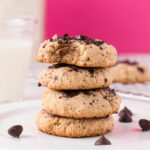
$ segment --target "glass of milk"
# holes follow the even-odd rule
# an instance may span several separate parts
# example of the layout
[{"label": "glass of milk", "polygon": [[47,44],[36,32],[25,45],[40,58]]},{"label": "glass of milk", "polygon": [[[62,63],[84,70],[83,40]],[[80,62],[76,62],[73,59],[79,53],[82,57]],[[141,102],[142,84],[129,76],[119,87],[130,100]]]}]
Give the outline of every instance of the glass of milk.
[{"label": "glass of milk", "polygon": [[33,36],[35,24],[35,21],[31,19],[23,19],[17,18],[19,19],[0,19],[0,103],[10,101],[20,100],[23,96],[24,92],[25,81],[28,68],[30,62],[31,50],[32,52]]}]

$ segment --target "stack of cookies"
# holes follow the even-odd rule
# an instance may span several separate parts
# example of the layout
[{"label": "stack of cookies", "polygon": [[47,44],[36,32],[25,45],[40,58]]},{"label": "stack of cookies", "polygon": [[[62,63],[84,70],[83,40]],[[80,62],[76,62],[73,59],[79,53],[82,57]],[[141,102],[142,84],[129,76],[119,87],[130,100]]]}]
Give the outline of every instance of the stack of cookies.
[{"label": "stack of cookies", "polygon": [[117,113],[120,106],[121,98],[116,94],[114,90],[110,89],[109,86],[112,82],[112,77],[109,71],[109,66],[115,65],[117,58],[117,53],[115,48],[111,45],[103,41],[95,39],[90,38],[86,36],[81,36],[69,37],[68,34],[63,35],[65,36],[59,37],[55,34],[52,39],[47,40],[41,44],[36,60],[40,62],[51,63],[58,63],[48,67],[41,72],[39,79],[39,86],[48,87],[48,90],[43,94],[43,98],[42,103],[43,109],[38,115],[37,119],[37,123],[38,129],[46,133],[59,136],[76,137],[95,136],[105,134],[113,129],[114,123],[112,115],[113,113]]}]

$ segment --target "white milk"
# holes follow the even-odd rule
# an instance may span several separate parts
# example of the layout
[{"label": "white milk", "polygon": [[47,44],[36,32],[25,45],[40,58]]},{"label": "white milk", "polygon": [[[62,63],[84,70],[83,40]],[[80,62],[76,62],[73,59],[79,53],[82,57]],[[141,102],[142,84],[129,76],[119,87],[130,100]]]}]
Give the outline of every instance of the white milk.
[{"label": "white milk", "polygon": [[26,77],[27,70],[30,62],[30,57],[32,46],[31,42],[23,40],[13,39],[15,40],[10,39],[4,40],[5,39],[0,39],[0,103],[6,101],[12,101],[17,100],[23,97],[24,90],[24,86]]}]

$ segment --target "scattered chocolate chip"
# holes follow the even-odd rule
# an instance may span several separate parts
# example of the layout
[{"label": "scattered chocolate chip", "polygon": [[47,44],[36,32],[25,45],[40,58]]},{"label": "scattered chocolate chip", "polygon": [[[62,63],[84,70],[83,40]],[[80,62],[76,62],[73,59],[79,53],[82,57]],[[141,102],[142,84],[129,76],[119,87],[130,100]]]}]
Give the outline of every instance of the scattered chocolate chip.
[{"label": "scattered chocolate chip", "polygon": [[23,127],[20,125],[15,125],[13,126],[8,129],[8,133],[13,137],[19,138],[19,137],[21,134],[23,130]]},{"label": "scattered chocolate chip", "polygon": [[94,71],[98,68],[85,67],[81,67],[73,65],[65,64],[61,63],[63,64],[55,64],[51,66],[47,67],[50,68],[58,68],[67,67],[71,69],[68,71],[74,71],[78,72],[80,70],[85,70],[89,71],[89,72],[93,77]]},{"label": "scattered chocolate chip", "polygon": [[85,95],[92,95],[90,94],[94,95],[96,95],[91,92],[94,91],[99,90],[97,89],[91,89],[89,90],[65,90],[61,92],[63,92],[63,96],[67,98],[71,98],[81,93],[83,93]]},{"label": "scattered chocolate chip", "polygon": [[87,68],[87,69],[90,73],[91,74],[93,75],[94,71],[94,68]]},{"label": "scattered chocolate chip", "polygon": [[57,40],[59,44],[67,44],[67,42],[63,39],[58,38],[60,39]]},{"label": "scattered chocolate chip", "polygon": [[83,93],[86,95],[91,95],[90,91],[87,90],[83,90]]},{"label": "scattered chocolate chip", "polygon": [[71,98],[78,95],[80,92],[78,91],[68,91],[70,90],[66,91],[68,90],[64,91],[63,97],[64,96],[66,98]]},{"label": "scattered chocolate chip", "polygon": [[[94,44],[98,46],[99,46],[105,42],[103,41],[101,41],[90,38],[86,36],[80,35],[78,35],[74,37],[69,37],[68,34],[64,34],[62,37],[58,37],[58,39],[50,39],[50,41],[56,41],[61,44],[67,44],[71,43],[71,42],[76,40],[80,42],[83,42],[87,44]],[[100,49],[102,50],[101,47]]]},{"label": "scattered chocolate chip", "polygon": [[102,46],[101,48],[100,46],[100,50],[103,50]]},{"label": "scattered chocolate chip", "polygon": [[142,73],[144,73],[144,69],[141,67],[137,67],[137,70]]},{"label": "scattered chocolate chip", "polygon": [[104,82],[107,83],[107,79],[105,77]]},{"label": "scattered chocolate chip", "polygon": [[139,125],[142,129],[142,131],[146,131],[150,130],[150,121],[145,119],[140,119],[139,121]]},{"label": "scattered chocolate chip", "polygon": [[96,41],[96,40],[92,43],[98,46],[102,45],[104,42],[105,41]]},{"label": "scattered chocolate chip", "polygon": [[107,99],[107,96],[104,96],[104,99]]},{"label": "scattered chocolate chip", "polygon": [[111,89],[110,87],[105,87],[104,89],[108,91],[108,92],[113,94],[116,95],[115,89]]},{"label": "scattered chocolate chip", "polygon": [[88,61],[91,59],[88,57],[87,60]]},{"label": "scattered chocolate chip", "polygon": [[78,35],[74,37],[78,40],[84,40],[89,38],[86,36],[80,35]]},{"label": "scattered chocolate chip", "polygon": [[97,95],[93,93],[94,98],[95,96]]},{"label": "scattered chocolate chip", "polygon": [[106,137],[102,136],[95,142],[95,145],[111,145],[111,143]]},{"label": "scattered chocolate chip", "polygon": [[124,112],[120,115],[119,120],[120,122],[129,123],[127,122],[132,122],[132,118],[130,114],[126,111],[122,111]]},{"label": "scattered chocolate chip", "polygon": [[119,61],[115,64],[121,63],[125,63],[131,65],[137,65],[139,63],[135,61],[130,62],[132,61],[126,59],[126,60]]},{"label": "scattered chocolate chip", "polygon": [[69,65],[61,63],[57,64],[53,64],[52,66],[49,67],[52,68],[60,68],[69,66]]},{"label": "scattered chocolate chip", "polygon": [[90,102],[90,105],[92,105],[92,102]]},{"label": "scattered chocolate chip", "polygon": [[128,113],[130,113],[128,114],[132,116],[133,114],[131,110],[125,106],[119,113],[118,115],[120,116],[126,111]]},{"label": "scattered chocolate chip", "polygon": [[58,77],[56,76],[55,75],[54,80],[58,80]]},{"label": "scattered chocolate chip", "polygon": [[38,83],[38,87],[41,87],[41,83]]},{"label": "scattered chocolate chip", "polygon": [[66,33],[62,36],[64,37],[68,37],[68,34]]},{"label": "scattered chocolate chip", "polygon": [[92,100],[93,103],[95,103],[95,100]]},{"label": "scattered chocolate chip", "polygon": [[43,46],[43,48],[45,48],[47,44],[45,43]]}]

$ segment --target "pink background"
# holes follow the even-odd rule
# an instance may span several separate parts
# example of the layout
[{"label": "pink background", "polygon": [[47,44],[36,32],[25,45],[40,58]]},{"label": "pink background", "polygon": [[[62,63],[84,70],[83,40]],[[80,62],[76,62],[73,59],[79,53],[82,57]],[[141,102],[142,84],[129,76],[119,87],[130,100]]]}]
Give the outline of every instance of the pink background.
[{"label": "pink background", "polygon": [[150,0],[46,0],[45,7],[46,7],[45,22],[45,37],[46,39],[50,38],[53,34],[57,33],[59,35],[63,35],[64,33],[68,33],[71,35],[79,35],[77,34],[87,35],[94,38],[99,38],[109,43],[110,43],[116,47],[119,53],[150,53]]}]

